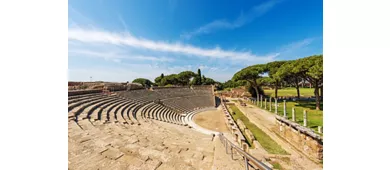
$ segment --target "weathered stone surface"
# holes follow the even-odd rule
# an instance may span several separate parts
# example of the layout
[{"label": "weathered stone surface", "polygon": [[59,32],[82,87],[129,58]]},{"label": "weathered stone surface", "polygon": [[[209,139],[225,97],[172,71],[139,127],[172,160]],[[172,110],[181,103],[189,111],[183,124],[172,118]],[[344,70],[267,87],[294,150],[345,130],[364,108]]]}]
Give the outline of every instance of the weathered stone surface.
[{"label": "weathered stone surface", "polygon": [[252,143],[255,139],[254,135],[252,133],[249,129],[245,129],[244,134],[245,132],[245,134],[248,138],[249,142]]},{"label": "weathered stone surface", "polygon": [[109,149],[103,152],[102,155],[108,158],[113,160],[117,160],[119,158],[124,155],[121,151],[118,150],[113,148],[109,148]]},{"label": "weathered stone surface", "polygon": [[253,141],[253,145],[254,145],[256,149],[261,148],[261,147],[260,143],[256,140]]},{"label": "weathered stone surface", "polygon": [[317,134],[315,134],[312,130],[290,121],[279,116],[279,118],[277,115],[277,119],[278,123],[277,124],[279,131],[276,132],[287,141],[303,152],[303,153],[312,158],[316,160],[322,160],[322,152],[323,148],[322,137],[321,137]]},{"label": "weathered stone surface", "polygon": [[247,128],[246,127],[245,124],[239,119],[237,119],[237,121],[236,121],[238,126],[242,132],[243,131]]}]

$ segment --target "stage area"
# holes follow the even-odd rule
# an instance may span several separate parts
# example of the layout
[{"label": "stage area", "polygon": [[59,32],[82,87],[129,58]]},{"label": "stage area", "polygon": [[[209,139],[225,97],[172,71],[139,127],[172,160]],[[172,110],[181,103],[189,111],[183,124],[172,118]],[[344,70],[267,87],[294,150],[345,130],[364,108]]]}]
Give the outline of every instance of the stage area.
[{"label": "stage area", "polygon": [[224,116],[223,112],[220,110],[213,110],[211,111],[207,111],[196,114],[193,118],[193,121],[198,125],[204,128],[215,131],[220,132],[228,132],[228,129],[225,123]]}]

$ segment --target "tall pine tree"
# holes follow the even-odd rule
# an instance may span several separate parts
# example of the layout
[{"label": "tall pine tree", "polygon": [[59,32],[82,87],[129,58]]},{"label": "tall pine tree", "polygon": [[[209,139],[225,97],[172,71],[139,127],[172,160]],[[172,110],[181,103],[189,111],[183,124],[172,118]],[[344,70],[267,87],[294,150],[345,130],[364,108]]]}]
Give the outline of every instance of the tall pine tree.
[{"label": "tall pine tree", "polygon": [[197,78],[198,76],[196,84],[199,85],[203,84],[202,83],[201,71],[198,67],[198,73]]}]

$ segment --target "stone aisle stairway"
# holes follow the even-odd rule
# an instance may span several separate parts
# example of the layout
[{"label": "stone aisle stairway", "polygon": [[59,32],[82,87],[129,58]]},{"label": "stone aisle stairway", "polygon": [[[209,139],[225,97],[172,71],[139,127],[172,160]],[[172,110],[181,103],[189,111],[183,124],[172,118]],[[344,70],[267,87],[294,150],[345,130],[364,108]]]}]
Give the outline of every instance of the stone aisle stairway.
[{"label": "stone aisle stairway", "polygon": [[239,170],[244,169],[244,167],[242,157],[236,154],[233,154],[233,160],[231,157],[231,151],[229,147],[228,149],[228,153],[230,154],[226,154],[226,150],[224,146],[221,142],[218,136],[216,136],[213,142],[215,147],[214,154],[214,158],[213,163],[212,170]]},{"label": "stone aisle stairway", "polygon": [[156,121],[152,121],[149,123],[144,122],[140,125],[134,125],[115,123],[99,124],[95,124],[87,119],[79,120],[78,124],[73,121],[68,122],[68,163],[69,169],[206,169],[211,169],[214,155],[214,146],[211,140],[212,136],[199,133],[187,127]]}]

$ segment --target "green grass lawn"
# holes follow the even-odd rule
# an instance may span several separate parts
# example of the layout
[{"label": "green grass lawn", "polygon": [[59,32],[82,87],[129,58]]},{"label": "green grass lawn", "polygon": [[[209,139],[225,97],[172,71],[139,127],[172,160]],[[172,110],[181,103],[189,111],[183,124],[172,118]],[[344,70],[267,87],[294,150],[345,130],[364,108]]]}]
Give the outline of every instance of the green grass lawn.
[{"label": "green grass lawn", "polygon": [[[229,108],[235,113],[234,115],[232,114],[234,120],[240,119],[241,120],[242,120],[245,125],[253,134],[256,139],[267,152],[272,154],[276,154],[287,155],[288,153],[279,145],[263,131],[255,125],[249,121],[249,119],[234,105],[228,105]],[[254,144],[249,144],[252,145]]]},{"label": "green grass lawn", "polygon": [[[284,88],[282,89],[278,89],[278,96],[297,96],[296,88]],[[305,97],[314,96],[314,88],[300,88],[300,96]],[[271,95],[273,97],[275,96],[274,92],[275,92],[274,88],[273,90],[264,90],[264,93],[267,95]]]},{"label": "green grass lawn", "polygon": [[[289,120],[292,120],[292,110],[293,106],[295,108],[296,122],[302,125],[303,125],[303,110],[307,110],[308,123],[308,127],[312,129],[316,132],[318,133],[318,126],[323,126],[323,111],[321,110],[315,110],[315,102],[313,101],[290,101],[286,102],[287,110],[287,116]],[[278,101],[278,115],[283,116],[283,101],[281,100],[282,101]],[[272,101],[272,113],[275,113],[274,101]],[[267,111],[269,111],[269,100],[267,100]],[[252,103],[248,102],[246,103],[253,105]],[[264,109],[264,100],[263,103],[263,108],[261,109]],[[320,107],[321,109],[322,107],[322,102]],[[260,107],[260,104],[257,106]]]}]

